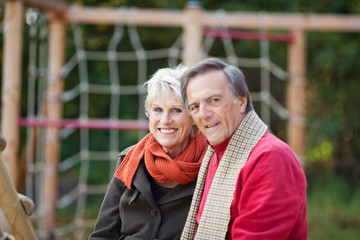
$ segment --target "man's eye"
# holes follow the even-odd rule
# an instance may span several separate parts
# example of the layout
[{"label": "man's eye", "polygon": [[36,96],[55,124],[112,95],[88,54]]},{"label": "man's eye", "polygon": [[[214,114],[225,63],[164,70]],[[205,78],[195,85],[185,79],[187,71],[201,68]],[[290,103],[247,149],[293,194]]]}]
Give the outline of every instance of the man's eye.
[{"label": "man's eye", "polygon": [[197,110],[198,108],[199,107],[195,105],[191,105],[193,106],[189,106],[191,107],[189,108],[191,112],[193,112]]},{"label": "man's eye", "polygon": [[212,97],[211,102],[216,103],[220,101],[220,99],[218,98],[213,98]]}]

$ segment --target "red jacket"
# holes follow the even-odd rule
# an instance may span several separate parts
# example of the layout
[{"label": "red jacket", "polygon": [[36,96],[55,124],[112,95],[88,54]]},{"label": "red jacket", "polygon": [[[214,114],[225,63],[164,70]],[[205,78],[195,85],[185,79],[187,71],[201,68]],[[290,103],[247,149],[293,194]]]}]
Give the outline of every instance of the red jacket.
[{"label": "red jacket", "polygon": [[[308,231],[306,211],[306,180],[304,172],[299,162],[288,145],[267,131],[257,144],[252,150],[246,163],[239,175],[233,201],[231,207],[231,216],[226,239],[234,239],[238,240],[249,239],[274,239],[278,240],[285,239],[292,239],[300,240],[307,239]],[[205,185],[204,191],[198,214],[198,220],[199,222],[207,195],[219,162],[214,163],[214,156],[212,156]],[[226,148],[227,142],[214,147],[217,153],[217,159],[220,159]]]}]

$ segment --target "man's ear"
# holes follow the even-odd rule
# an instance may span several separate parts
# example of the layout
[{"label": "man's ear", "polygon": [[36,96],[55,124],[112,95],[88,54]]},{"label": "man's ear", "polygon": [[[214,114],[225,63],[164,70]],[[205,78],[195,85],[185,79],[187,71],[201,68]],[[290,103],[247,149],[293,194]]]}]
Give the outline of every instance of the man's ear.
[{"label": "man's ear", "polygon": [[239,99],[239,104],[241,113],[244,114],[246,110],[248,100],[247,97],[241,97],[241,96],[237,99]]}]

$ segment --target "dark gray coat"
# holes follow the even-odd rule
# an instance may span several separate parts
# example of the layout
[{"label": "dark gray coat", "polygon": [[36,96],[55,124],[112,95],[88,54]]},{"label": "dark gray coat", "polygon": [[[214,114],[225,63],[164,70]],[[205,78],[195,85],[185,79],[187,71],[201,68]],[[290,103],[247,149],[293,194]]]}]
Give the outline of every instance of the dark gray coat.
[{"label": "dark gray coat", "polygon": [[[131,190],[127,189],[123,182],[116,178],[113,178],[109,186],[102,204],[94,231],[88,238],[92,240],[107,239],[120,239],[155,240],[153,239],[165,240],[180,239],[181,233],[185,224],[196,182],[196,180],[186,185],[179,185],[167,193],[156,203],[153,196],[144,161],[142,159],[134,176]],[[127,149],[120,154],[118,163],[122,161],[129,149]]]}]

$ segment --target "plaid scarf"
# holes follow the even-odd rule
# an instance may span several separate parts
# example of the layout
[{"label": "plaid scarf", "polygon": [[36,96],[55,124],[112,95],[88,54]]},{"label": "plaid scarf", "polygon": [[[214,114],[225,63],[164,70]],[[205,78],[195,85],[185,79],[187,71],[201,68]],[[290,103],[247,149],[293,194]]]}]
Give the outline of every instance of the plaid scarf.
[{"label": "plaid scarf", "polygon": [[213,153],[212,148],[208,148],[207,152],[204,158],[200,169],[196,187],[189,213],[181,238],[182,240],[203,239],[225,239],[230,219],[230,209],[239,173],[246,162],[251,151],[267,130],[267,127],[253,110],[246,115],[233,135],[228,145],[220,162],[209,191],[199,225],[197,225],[196,218],[202,195],[207,173],[209,162]]}]

